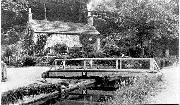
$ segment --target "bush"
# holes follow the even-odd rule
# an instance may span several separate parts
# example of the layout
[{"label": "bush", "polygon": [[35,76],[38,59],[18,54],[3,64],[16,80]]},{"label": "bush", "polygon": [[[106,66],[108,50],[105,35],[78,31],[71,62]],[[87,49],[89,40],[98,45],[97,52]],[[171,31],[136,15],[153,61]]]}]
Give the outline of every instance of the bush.
[{"label": "bush", "polygon": [[54,51],[58,54],[65,53],[67,53],[67,47],[69,47],[65,44],[57,44],[53,46]]},{"label": "bush", "polygon": [[22,58],[22,66],[35,66],[36,62],[35,58],[31,56],[26,56]]},{"label": "bush", "polygon": [[82,58],[83,56],[81,49],[77,47],[78,48],[75,47],[70,49],[69,50],[69,54],[70,58]]},{"label": "bush", "polygon": [[103,51],[106,56],[106,57],[119,56],[122,54],[119,52],[122,52],[118,50],[120,49],[116,46],[114,45],[106,45],[103,49]]},{"label": "bush", "polygon": [[105,58],[106,56],[106,54],[102,52],[93,52],[89,54],[88,57],[93,58]]},{"label": "bush", "polygon": [[60,83],[50,84],[52,83],[46,84],[38,84],[34,83],[36,84],[31,84],[27,86],[17,88],[17,89],[10,90],[6,92],[2,93],[1,103],[2,105],[6,105],[18,103],[19,100],[23,100],[24,97],[27,96],[29,97],[42,94],[48,94],[56,91],[60,89],[61,84]]},{"label": "bush", "polygon": [[136,82],[132,85],[128,86],[124,86],[120,88],[120,89],[116,91],[115,99],[110,102],[113,105],[128,105],[143,104],[147,104],[148,100],[147,98],[152,95],[156,93],[152,93],[155,92],[156,90],[156,92],[162,88],[162,86],[161,86],[163,82],[161,81],[159,81],[159,76],[157,77],[151,76],[153,77],[143,76],[139,76],[141,77],[136,77]]}]

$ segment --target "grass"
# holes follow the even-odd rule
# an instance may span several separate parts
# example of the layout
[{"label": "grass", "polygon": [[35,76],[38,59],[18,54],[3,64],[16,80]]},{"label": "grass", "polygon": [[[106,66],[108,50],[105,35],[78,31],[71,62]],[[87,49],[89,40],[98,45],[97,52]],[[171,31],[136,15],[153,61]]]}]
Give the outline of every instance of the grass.
[{"label": "grass", "polygon": [[161,86],[163,82],[161,79],[161,77],[154,77],[156,76],[151,77],[145,76],[141,76],[143,77],[137,77],[136,83],[130,86],[124,86],[117,90],[116,93],[115,98],[108,103],[111,105],[126,105],[143,104],[149,104],[147,103],[148,101],[148,97],[152,95],[156,95],[154,93],[162,88],[162,86]]},{"label": "grass", "polygon": [[13,104],[18,103],[19,100],[23,100],[25,97],[29,97],[42,94],[46,94],[54,92],[60,89],[60,85],[61,85],[60,83],[54,84],[49,83],[51,84],[42,84],[44,85],[38,84],[32,84],[28,86],[21,87],[17,89],[11,90],[8,91],[3,93],[1,96],[1,103],[2,105]]}]

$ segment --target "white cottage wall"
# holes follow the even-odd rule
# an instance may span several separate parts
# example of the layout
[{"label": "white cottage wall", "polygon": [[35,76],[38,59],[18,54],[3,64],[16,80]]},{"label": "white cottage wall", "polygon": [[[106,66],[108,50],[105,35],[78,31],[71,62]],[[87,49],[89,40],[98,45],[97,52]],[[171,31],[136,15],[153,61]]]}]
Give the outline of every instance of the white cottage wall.
[{"label": "white cottage wall", "polygon": [[52,34],[52,35],[48,37],[46,42],[45,49],[49,47],[53,47],[55,45],[59,43],[61,44],[65,44],[69,47],[81,47],[82,46],[79,40],[79,35],[68,35],[56,34]]}]

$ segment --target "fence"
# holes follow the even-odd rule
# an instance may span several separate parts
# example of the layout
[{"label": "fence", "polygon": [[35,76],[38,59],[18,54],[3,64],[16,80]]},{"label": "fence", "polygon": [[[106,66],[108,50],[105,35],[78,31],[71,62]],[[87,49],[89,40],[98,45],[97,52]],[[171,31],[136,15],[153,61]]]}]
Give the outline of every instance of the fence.
[{"label": "fence", "polygon": [[154,59],[155,58],[76,58],[74,59],[55,59],[53,65],[50,70],[60,70],[66,72],[83,72],[81,71],[90,72],[124,72],[122,71],[129,72],[154,72],[160,69],[158,65]]}]

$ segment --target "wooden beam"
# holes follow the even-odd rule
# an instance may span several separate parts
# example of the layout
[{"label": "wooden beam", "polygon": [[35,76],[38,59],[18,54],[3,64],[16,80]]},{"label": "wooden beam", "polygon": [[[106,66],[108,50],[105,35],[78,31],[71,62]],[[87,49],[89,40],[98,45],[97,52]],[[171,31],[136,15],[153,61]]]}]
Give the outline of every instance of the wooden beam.
[{"label": "wooden beam", "polygon": [[147,69],[117,69],[119,70],[115,69],[85,69],[87,70],[81,69],[70,69],[66,70],[58,69],[59,70],[54,70],[48,71],[49,73],[52,72],[151,72],[151,70]]},{"label": "wooden beam", "polygon": [[[81,33],[75,32],[77,33],[73,32],[57,32],[43,31],[36,31],[33,33],[44,33],[49,35],[54,34],[68,35],[84,35],[82,34],[91,35],[99,35],[97,34],[91,34]],[[92,32],[93,32],[93,31],[92,30]]]},{"label": "wooden beam", "polygon": [[75,58],[71,59],[54,59],[59,61],[66,60],[149,60],[154,58]]}]

